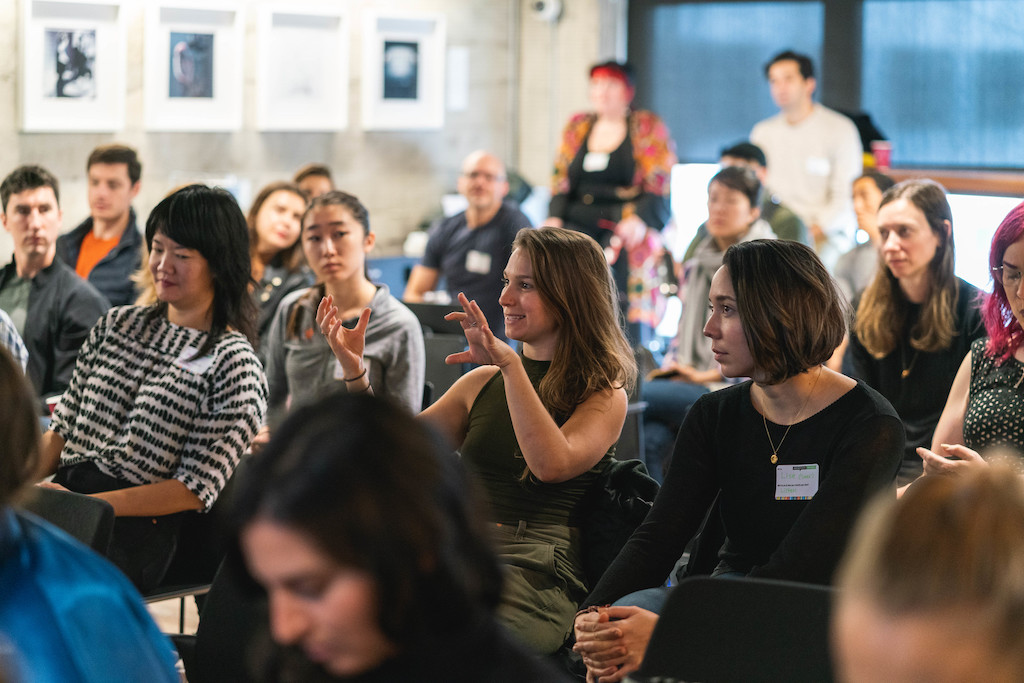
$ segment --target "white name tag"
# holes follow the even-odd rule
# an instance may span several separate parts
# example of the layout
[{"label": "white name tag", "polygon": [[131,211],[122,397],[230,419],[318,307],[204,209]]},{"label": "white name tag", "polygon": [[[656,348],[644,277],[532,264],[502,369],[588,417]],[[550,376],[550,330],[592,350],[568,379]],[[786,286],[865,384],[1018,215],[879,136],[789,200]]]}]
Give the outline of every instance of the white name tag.
[{"label": "white name tag", "polygon": [[337,359],[335,359],[334,368],[333,378],[336,380],[344,380],[344,372],[340,363]]},{"label": "white name tag", "polygon": [[608,167],[610,155],[606,153],[588,152],[585,156],[583,162],[583,170],[587,172],[595,172],[604,170]]},{"label": "white name tag", "polygon": [[491,255],[486,253],[474,250],[467,251],[465,267],[468,272],[479,274],[489,274],[491,269]]},{"label": "white name tag", "polygon": [[198,350],[195,346],[187,346],[180,354],[177,360],[177,365],[181,368],[196,374],[203,374],[211,365],[213,361],[213,354],[208,354],[199,358],[192,359]]},{"label": "white name tag", "polygon": [[799,465],[779,465],[776,469],[776,500],[810,500],[817,493],[819,480],[818,464],[801,464]]},{"label": "white name tag", "polygon": [[806,160],[806,170],[808,174],[816,176],[829,176],[831,169],[831,165],[828,158],[820,157],[808,157]]}]

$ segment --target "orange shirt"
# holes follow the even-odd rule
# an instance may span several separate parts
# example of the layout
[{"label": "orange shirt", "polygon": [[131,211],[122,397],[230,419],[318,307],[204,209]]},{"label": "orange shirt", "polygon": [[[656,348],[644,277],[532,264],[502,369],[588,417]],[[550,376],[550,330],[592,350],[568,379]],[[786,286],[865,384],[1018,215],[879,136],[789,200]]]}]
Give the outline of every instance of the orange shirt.
[{"label": "orange shirt", "polygon": [[87,279],[89,274],[96,264],[104,258],[120,241],[120,236],[104,240],[97,238],[90,230],[82,241],[76,265],[76,272],[82,279]]}]

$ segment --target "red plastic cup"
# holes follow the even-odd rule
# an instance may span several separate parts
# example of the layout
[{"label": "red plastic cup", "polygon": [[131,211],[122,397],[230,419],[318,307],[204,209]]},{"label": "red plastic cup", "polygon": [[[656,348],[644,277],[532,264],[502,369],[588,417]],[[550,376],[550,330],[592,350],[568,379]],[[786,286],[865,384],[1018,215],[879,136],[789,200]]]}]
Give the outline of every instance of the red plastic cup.
[{"label": "red plastic cup", "polygon": [[892,146],[890,142],[885,140],[875,140],[871,142],[871,148],[877,170],[884,172],[891,170],[891,154]]}]

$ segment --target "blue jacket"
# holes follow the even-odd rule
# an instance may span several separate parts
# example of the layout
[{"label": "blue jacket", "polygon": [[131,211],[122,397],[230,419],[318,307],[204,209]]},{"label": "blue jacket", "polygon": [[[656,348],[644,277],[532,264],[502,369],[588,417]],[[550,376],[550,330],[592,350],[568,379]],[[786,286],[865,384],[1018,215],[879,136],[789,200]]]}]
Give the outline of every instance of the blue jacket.
[{"label": "blue jacket", "polygon": [[176,660],[170,642],[157,628],[132,585],[112,564],[51,525],[31,515],[0,507],[0,637],[14,649],[13,661],[4,662],[15,667],[11,680],[29,682],[89,683],[95,681],[130,681],[161,683],[177,683]]},{"label": "blue jacket", "polygon": [[[88,276],[88,281],[108,299],[111,306],[129,305],[134,303],[137,297],[136,287],[130,276],[140,268],[142,260],[142,236],[138,230],[134,210],[130,209],[129,220],[118,244],[96,264]],[[93,219],[89,217],[73,230],[58,237],[57,244],[57,256],[74,271],[83,240],[93,227]]]}]

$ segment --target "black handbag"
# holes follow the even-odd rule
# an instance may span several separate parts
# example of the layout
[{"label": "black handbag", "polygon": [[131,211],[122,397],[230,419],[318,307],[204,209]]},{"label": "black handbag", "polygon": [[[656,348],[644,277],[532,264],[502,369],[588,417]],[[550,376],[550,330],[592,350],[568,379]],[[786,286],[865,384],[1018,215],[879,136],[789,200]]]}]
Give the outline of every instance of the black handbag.
[{"label": "black handbag", "polygon": [[581,526],[583,553],[583,564],[588,586],[593,587],[632,534],[649,512],[660,487],[656,480],[649,476],[645,464],[639,460],[621,460],[612,459],[602,475],[594,482],[583,501],[583,516]]}]

